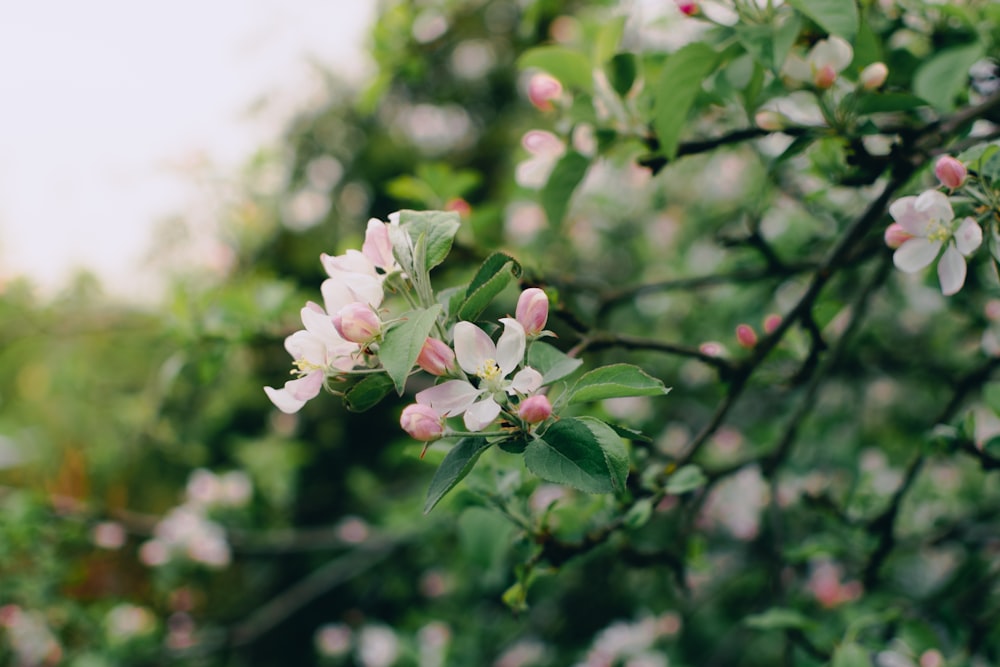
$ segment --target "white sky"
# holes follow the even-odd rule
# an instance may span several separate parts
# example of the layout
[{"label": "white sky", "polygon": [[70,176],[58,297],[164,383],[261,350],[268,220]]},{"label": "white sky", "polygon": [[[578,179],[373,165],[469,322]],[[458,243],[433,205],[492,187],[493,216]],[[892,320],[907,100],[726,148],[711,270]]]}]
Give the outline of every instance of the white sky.
[{"label": "white sky", "polygon": [[136,279],[156,222],[179,211],[192,189],[175,166],[198,156],[233,170],[256,150],[280,134],[283,117],[252,117],[247,111],[264,96],[277,109],[292,110],[313,92],[316,75],[311,62],[319,62],[357,81],[369,65],[362,46],[377,3],[373,0],[174,0],[158,3],[129,0],[37,0],[0,4],[0,282],[22,272],[49,292],[64,284],[74,268],[84,266],[97,272],[109,293],[135,298]]}]

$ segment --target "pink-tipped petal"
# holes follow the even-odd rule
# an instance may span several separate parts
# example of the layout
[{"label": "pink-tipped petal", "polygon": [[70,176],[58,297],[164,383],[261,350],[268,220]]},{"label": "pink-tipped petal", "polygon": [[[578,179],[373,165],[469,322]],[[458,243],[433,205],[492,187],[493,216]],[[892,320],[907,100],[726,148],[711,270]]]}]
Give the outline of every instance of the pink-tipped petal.
[{"label": "pink-tipped petal", "polygon": [[965,282],[967,269],[965,259],[959,251],[953,244],[949,244],[938,263],[938,275],[943,295],[948,296],[955,294],[961,289]]},{"label": "pink-tipped petal", "polygon": [[537,390],[541,385],[543,380],[542,374],[536,370],[530,367],[526,367],[513,376],[508,394],[512,390],[521,394],[530,394]]},{"label": "pink-tipped petal", "polygon": [[299,411],[305,405],[306,401],[293,398],[285,389],[277,389],[267,386],[264,389],[265,393],[278,410],[287,414],[293,414]]},{"label": "pink-tipped petal", "polygon": [[368,222],[362,250],[363,255],[377,267],[389,272],[394,268],[396,264],[388,229],[385,223],[372,217]]},{"label": "pink-tipped petal", "polygon": [[454,330],[454,346],[457,359],[459,364],[464,371],[474,375],[487,360],[496,360],[497,352],[496,347],[488,335],[480,328],[469,322],[461,321],[456,324]]},{"label": "pink-tipped petal", "polygon": [[481,431],[492,423],[500,413],[501,407],[491,398],[487,397],[469,407],[465,412],[463,420],[467,428],[471,431]]},{"label": "pink-tipped petal", "polygon": [[914,238],[907,241],[894,252],[893,259],[896,268],[908,273],[916,272],[925,268],[933,262],[941,248],[941,241],[930,241],[924,238]]},{"label": "pink-tipped petal", "polygon": [[954,235],[955,244],[958,250],[962,255],[968,256],[981,246],[983,239],[983,233],[982,229],[976,221],[970,217],[966,217],[959,226]]},{"label": "pink-tipped petal", "polygon": [[504,324],[504,331],[498,341],[496,348],[496,361],[504,378],[523,361],[526,343],[526,336],[524,328],[515,318],[503,318],[499,321]]},{"label": "pink-tipped petal", "polygon": [[429,406],[442,416],[449,416],[459,414],[467,410],[480,393],[477,389],[467,382],[460,380],[451,380],[417,393],[415,397],[418,404]]}]

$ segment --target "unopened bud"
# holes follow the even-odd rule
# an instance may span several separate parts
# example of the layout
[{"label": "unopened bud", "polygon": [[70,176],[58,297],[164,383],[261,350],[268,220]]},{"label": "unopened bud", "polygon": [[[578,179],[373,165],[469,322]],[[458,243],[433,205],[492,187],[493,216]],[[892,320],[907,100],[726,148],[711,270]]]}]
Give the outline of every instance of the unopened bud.
[{"label": "unopened bud", "polygon": [[419,367],[430,374],[438,376],[446,375],[455,368],[455,354],[448,345],[439,339],[427,337],[416,360]]},{"label": "unopened bud", "polygon": [[528,288],[521,293],[517,303],[515,316],[517,321],[522,325],[527,335],[534,335],[540,333],[544,328],[547,321],[549,306],[548,298],[544,291],[539,288]]},{"label": "unopened bud", "polygon": [[770,334],[776,330],[781,325],[782,317],[777,314],[773,313],[765,316],[763,323],[763,329],[766,334]]},{"label": "unopened bud", "polygon": [[366,304],[359,302],[354,302],[342,308],[333,319],[333,324],[337,331],[345,340],[364,345],[368,344],[375,340],[381,333],[381,322],[375,312]]},{"label": "unopened bud", "polygon": [[827,64],[817,68],[813,76],[813,81],[816,87],[824,90],[830,88],[836,80],[837,76],[837,70],[831,65]]},{"label": "unopened bud", "polygon": [[967,170],[964,164],[955,158],[950,156],[943,156],[938,159],[934,169],[935,174],[941,183],[950,189],[956,189],[962,185],[967,175]]},{"label": "unopened bud", "polygon": [[754,329],[748,324],[739,324],[736,329],[736,334],[737,342],[743,347],[750,349],[756,345],[758,341],[757,335]]},{"label": "unopened bud", "polygon": [[417,440],[426,442],[436,440],[442,436],[444,429],[441,416],[429,406],[418,404],[410,404],[401,412],[400,424],[404,431],[412,437]]},{"label": "unopened bud", "polygon": [[726,349],[721,343],[713,341],[709,341],[702,343],[699,347],[699,351],[703,354],[710,357],[722,357],[726,356]]},{"label": "unopened bud", "polygon": [[696,1],[688,0],[676,0],[677,8],[684,14],[688,16],[692,16],[698,13],[699,9],[698,3]]},{"label": "unopened bud", "polygon": [[547,397],[543,395],[535,395],[524,399],[518,406],[518,416],[526,422],[532,424],[541,422],[549,418],[552,412],[552,407]]},{"label": "unopened bud", "polygon": [[561,83],[553,77],[544,73],[537,73],[531,77],[528,86],[528,97],[531,103],[537,108],[542,111],[551,111],[554,107],[552,101],[557,99],[563,94],[563,88]]},{"label": "unopened bud", "polygon": [[464,218],[471,214],[472,209],[470,204],[464,199],[459,197],[454,197],[446,203],[444,208],[445,210],[455,212]]},{"label": "unopened bud", "polygon": [[785,128],[786,124],[786,120],[783,115],[776,111],[764,109],[757,112],[754,117],[755,124],[760,128],[767,131],[779,131]]},{"label": "unopened bud", "polygon": [[885,63],[881,62],[875,62],[865,67],[861,72],[859,76],[859,81],[862,87],[866,90],[875,90],[881,87],[886,81],[888,74],[888,69]]},{"label": "unopened bud", "polygon": [[889,248],[896,249],[914,236],[909,233],[898,223],[891,223],[886,229],[884,233],[884,241]]}]

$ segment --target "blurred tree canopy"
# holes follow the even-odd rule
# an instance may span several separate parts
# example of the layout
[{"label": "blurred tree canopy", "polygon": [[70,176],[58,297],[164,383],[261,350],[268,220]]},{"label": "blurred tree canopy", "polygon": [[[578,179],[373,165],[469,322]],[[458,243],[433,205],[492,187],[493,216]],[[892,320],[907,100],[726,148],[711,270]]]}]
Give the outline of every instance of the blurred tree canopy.
[{"label": "blurred tree canopy", "polygon": [[[16,665],[449,665],[808,666],[1000,664],[998,561],[1000,365],[1000,194],[998,49],[1000,5],[983,0],[723,0],[692,2],[509,0],[400,0],[383,3],[369,42],[376,69],[362,90],[352,90],[330,73],[325,97],[297,114],[278,145],[262,149],[218,198],[218,250],[225,268],[176,274],[164,302],[149,310],[110,304],[85,277],[55,300],[41,303],[24,282],[4,285],[0,304],[0,663]],[[619,362],[635,364],[673,389],[669,397],[609,399],[568,412],[627,425],[630,475],[621,493],[591,495],[537,478],[516,454],[492,449],[432,513],[423,514],[425,491],[449,445],[421,446],[398,427],[403,401],[391,396],[363,414],[324,394],[292,416],[276,411],[261,389],[287,379],[289,357],[281,345],[325,277],[318,255],[362,247],[366,222],[400,209],[457,210],[463,219],[450,259],[433,273],[438,286],[462,286],[491,252],[502,249],[522,263],[521,287],[542,286],[551,299],[552,344],[592,367]],[[944,194],[957,219],[973,219],[983,242],[967,252],[950,220],[934,219],[924,234],[907,227],[891,245],[923,239],[962,255],[962,290],[944,297],[935,270],[896,271],[885,228],[904,217],[895,203],[928,190]],[[490,321],[513,312],[517,291],[512,284],[481,318]],[[943,154],[959,158],[962,179],[934,171]],[[558,83],[539,99],[535,88],[546,74]]]}]

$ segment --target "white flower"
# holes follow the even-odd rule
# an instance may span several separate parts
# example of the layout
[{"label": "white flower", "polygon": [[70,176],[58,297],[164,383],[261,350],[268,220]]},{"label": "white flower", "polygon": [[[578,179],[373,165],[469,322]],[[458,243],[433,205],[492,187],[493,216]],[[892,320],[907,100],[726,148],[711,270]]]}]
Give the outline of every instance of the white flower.
[{"label": "white flower", "polygon": [[505,379],[523,361],[527,336],[522,325],[513,318],[503,318],[504,331],[495,345],[483,330],[468,322],[460,322],[455,325],[454,338],[456,357],[460,367],[468,374],[478,379],[478,386],[464,380],[451,380],[418,393],[415,398],[419,404],[428,405],[443,416],[452,416],[464,413],[464,423],[470,431],[480,431],[489,425],[500,414],[504,394],[530,394],[541,386],[542,374],[527,366],[509,380]]},{"label": "white flower", "polygon": [[794,79],[801,81],[810,81],[819,88],[826,89],[832,86],[840,72],[847,68],[853,60],[853,49],[847,41],[837,36],[832,36],[827,39],[817,41],[804,59],[794,54],[790,55],[786,61],[784,68],[785,73]]},{"label": "white flower", "polygon": [[515,171],[515,180],[520,186],[531,189],[539,189],[546,184],[553,169],[566,150],[565,144],[555,135],[550,132],[542,130],[531,130],[522,137],[522,146],[531,154],[530,158],[518,164]]},{"label": "white flower", "polygon": [[285,348],[293,357],[298,377],[285,383],[283,389],[264,388],[265,392],[278,409],[288,414],[296,412],[309,400],[318,395],[328,372],[339,370],[346,371],[354,367],[359,346],[342,338],[336,330],[330,316],[317,304],[309,301],[300,313],[305,328],[288,336],[285,341]]},{"label": "white flower", "polygon": [[942,293],[947,296],[957,293],[964,284],[966,276],[966,258],[981,245],[983,237],[982,230],[975,220],[967,217],[956,226],[952,209],[947,196],[937,190],[929,190],[917,196],[904,197],[891,204],[889,211],[891,216],[912,238],[904,242],[895,252],[893,258],[896,267],[908,273],[920,271],[932,263],[944,245],[945,249],[938,263],[938,274]]}]

